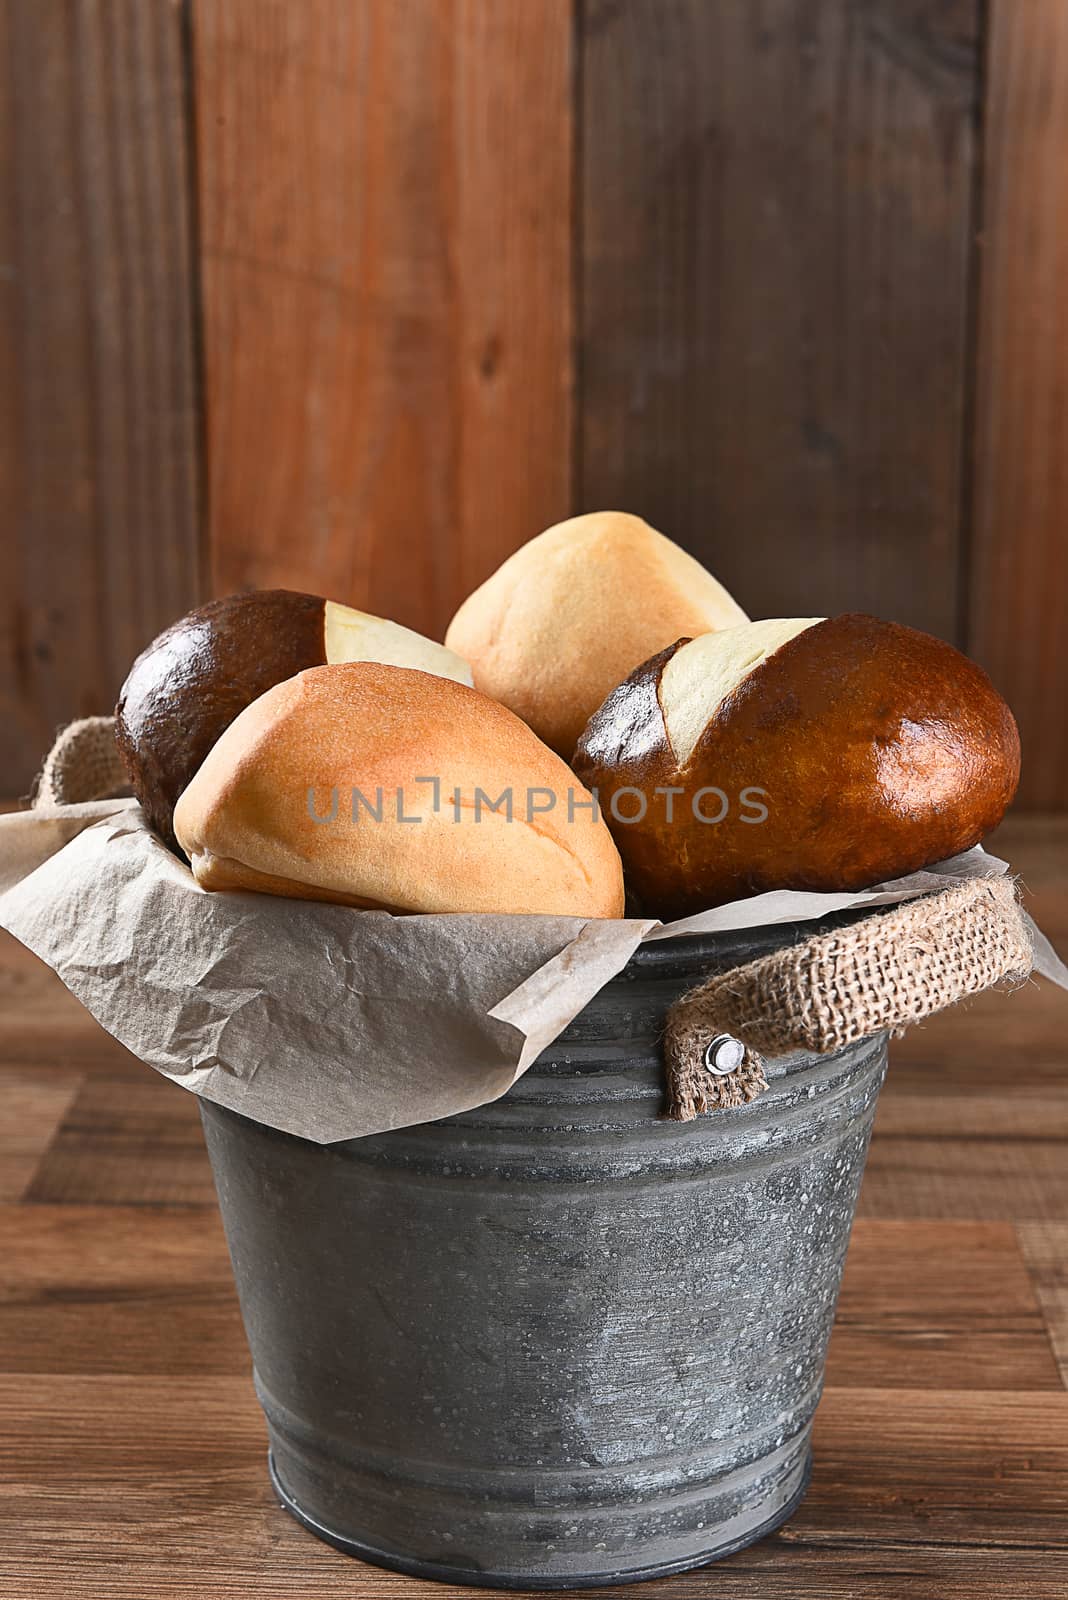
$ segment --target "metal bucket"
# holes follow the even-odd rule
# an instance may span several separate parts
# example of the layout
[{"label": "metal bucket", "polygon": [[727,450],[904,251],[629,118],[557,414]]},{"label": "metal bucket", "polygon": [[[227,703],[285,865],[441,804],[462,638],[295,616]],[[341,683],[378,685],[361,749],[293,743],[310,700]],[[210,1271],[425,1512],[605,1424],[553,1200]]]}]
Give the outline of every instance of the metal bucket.
[{"label": "metal bucket", "polygon": [[505,1097],[470,1114],[323,1148],[202,1101],[205,1130],[270,1441],[272,1477],[284,1504],[317,1535],[366,1560],[428,1577],[508,1588],[579,1587],[652,1577],[703,1564],[756,1541],[786,1520],[802,1499],[810,1468],[810,1430],[886,1052],[882,1037],[824,1058],[800,1055],[770,1063],[770,1090],[753,1104],[680,1125],[659,1119],[664,1084],[657,1041],[671,1001],[718,966],[734,965],[812,932],[812,925],[646,945]]}]

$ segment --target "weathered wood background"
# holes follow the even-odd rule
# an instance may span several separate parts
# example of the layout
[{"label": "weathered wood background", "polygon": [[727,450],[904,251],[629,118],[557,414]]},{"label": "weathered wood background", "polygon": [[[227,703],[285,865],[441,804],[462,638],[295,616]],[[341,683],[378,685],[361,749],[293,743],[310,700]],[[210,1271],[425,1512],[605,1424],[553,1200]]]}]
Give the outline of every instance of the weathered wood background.
[{"label": "weathered wood background", "polygon": [[955,640],[984,662],[1015,708],[1025,740],[1024,805],[1061,809],[1068,796],[1068,358],[1068,7],[1063,0],[300,0],[0,0],[0,792],[23,793],[58,722],[109,707],[134,651],[196,599],[247,585],[281,584],[329,593],[439,635],[458,601],[519,543],[569,511],[612,505],[639,511],[709,564],[755,616],[871,609]]}]

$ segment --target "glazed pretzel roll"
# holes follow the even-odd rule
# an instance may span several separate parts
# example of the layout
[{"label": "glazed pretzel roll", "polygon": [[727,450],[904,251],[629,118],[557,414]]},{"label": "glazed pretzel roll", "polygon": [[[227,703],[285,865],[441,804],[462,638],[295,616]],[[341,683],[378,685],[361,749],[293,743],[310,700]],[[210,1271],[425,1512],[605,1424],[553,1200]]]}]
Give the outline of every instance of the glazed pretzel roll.
[{"label": "glazed pretzel roll", "polygon": [[1016,790],[1021,752],[1011,711],[980,668],[948,644],[915,629],[852,613],[830,619],[772,619],[676,643],[639,667],[593,715],[575,751],[575,771],[597,793],[620,849],[630,884],[648,912],[678,917],[761,891],[788,888],[820,891],[853,890],[901,876],[973,846],[1000,821]]}]

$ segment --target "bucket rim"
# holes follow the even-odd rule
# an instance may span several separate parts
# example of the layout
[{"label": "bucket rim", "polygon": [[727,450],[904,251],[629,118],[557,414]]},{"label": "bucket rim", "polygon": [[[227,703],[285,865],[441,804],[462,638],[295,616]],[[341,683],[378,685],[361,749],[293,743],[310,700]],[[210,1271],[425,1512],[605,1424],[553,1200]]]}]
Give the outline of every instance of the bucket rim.
[{"label": "bucket rim", "polygon": [[727,956],[729,965],[739,964],[736,958],[739,949],[745,951],[746,960],[793,944],[797,944],[852,924],[872,914],[873,908],[864,907],[831,913],[819,919],[774,923],[710,932],[697,932],[647,940],[637,947],[614,981],[630,976],[662,973],[677,968],[691,968],[706,958],[710,965],[718,964]]}]

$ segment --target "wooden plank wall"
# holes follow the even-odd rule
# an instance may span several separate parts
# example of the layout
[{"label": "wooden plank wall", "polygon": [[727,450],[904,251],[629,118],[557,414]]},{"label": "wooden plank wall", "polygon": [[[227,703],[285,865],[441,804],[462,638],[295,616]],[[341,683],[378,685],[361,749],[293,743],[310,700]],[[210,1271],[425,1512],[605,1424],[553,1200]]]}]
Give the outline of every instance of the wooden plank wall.
[{"label": "wooden plank wall", "polygon": [[213,565],[217,588],[279,584],[347,597],[423,631],[439,634],[464,595],[532,532],[568,513],[571,475],[571,0],[365,0],[357,5],[331,0],[198,0],[194,13]]},{"label": "wooden plank wall", "polygon": [[173,6],[133,0],[0,0],[0,775],[0,794],[24,795],[59,723],[110,707],[134,652],[194,602],[201,588],[201,520],[194,336],[195,288],[180,12]]},{"label": "wooden plank wall", "polygon": [[458,600],[526,537],[569,511],[613,504],[641,511],[715,569],[756,616],[868,608],[928,628],[973,650],[1011,698],[1025,738],[1023,804],[1058,809],[1068,802],[1066,591],[1068,322],[1060,311],[1068,124],[1068,14],[1062,0],[302,0],[0,0],[5,89],[0,114],[0,515],[0,752],[4,794],[23,793],[55,723],[109,705],[133,650],[199,595],[266,583],[322,590],[439,635]]},{"label": "wooden plank wall", "polygon": [[1032,806],[1060,810],[1068,807],[1068,401],[1068,8],[1061,0],[996,0],[991,9],[988,49],[985,181],[983,186],[981,300],[978,352],[974,522],[969,646],[990,672],[1018,715],[1024,751],[1022,798]]},{"label": "wooden plank wall", "polygon": [[961,469],[968,324],[978,37],[978,0],[951,5],[885,4],[662,0],[651,6],[587,0],[583,103],[581,504],[588,509],[613,499],[640,510],[712,566],[753,616],[816,615],[843,609],[874,610],[955,639],[960,612]]}]

